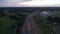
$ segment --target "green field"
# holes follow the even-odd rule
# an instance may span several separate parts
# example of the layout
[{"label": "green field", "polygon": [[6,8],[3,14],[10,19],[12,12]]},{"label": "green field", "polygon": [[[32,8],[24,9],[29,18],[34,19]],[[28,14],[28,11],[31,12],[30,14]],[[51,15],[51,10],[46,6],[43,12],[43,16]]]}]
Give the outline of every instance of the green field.
[{"label": "green field", "polygon": [[44,20],[43,17],[42,19],[40,15],[40,20],[39,24],[40,24],[45,34],[51,34],[52,28],[49,24],[46,23],[47,20]]},{"label": "green field", "polygon": [[11,19],[7,16],[1,16],[0,19],[0,34],[13,34],[14,33],[14,29],[12,28],[12,24],[16,25],[17,21],[13,19]]},{"label": "green field", "polygon": [[51,34],[52,28],[52,27],[48,25],[44,25],[43,23],[42,27],[45,34]]}]

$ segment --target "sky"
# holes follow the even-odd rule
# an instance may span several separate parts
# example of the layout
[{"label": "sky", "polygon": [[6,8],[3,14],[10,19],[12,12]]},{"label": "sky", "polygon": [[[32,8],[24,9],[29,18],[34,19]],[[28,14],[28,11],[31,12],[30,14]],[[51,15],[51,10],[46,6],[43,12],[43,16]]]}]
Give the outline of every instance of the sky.
[{"label": "sky", "polygon": [[0,0],[0,7],[59,7],[60,5],[60,0]]}]

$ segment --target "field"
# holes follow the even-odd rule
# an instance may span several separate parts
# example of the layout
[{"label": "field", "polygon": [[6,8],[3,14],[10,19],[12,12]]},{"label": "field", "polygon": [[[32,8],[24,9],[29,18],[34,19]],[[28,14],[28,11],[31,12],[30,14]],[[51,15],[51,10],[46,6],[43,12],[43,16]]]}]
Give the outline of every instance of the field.
[{"label": "field", "polygon": [[17,21],[13,19],[11,19],[7,16],[1,16],[0,19],[0,34],[13,34],[14,32],[13,33],[14,29],[12,27],[13,24],[16,25]]},{"label": "field", "polygon": [[26,12],[13,12],[15,11],[11,12],[10,10],[10,12],[6,10],[0,14],[7,14],[4,16],[0,15],[0,34],[14,34],[14,32],[18,22],[17,19],[11,18],[10,17],[10,16],[14,16],[18,17],[18,14],[20,14],[24,15],[22,18],[22,21],[25,21],[23,19],[25,19],[25,16],[26,16],[30,13]]},{"label": "field", "polygon": [[51,34],[52,30],[52,27],[48,25],[42,24],[41,25],[45,34]]}]

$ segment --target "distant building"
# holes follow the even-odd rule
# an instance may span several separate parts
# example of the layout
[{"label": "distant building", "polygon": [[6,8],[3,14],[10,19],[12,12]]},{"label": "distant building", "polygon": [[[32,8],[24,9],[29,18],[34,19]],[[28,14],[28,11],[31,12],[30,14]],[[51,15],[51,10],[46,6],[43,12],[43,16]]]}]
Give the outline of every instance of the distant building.
[{"label": "distant building", "polygon": [[49,16],[54,12],[48,11],[44,11],[40,13],[40,16],[45,17]]}]

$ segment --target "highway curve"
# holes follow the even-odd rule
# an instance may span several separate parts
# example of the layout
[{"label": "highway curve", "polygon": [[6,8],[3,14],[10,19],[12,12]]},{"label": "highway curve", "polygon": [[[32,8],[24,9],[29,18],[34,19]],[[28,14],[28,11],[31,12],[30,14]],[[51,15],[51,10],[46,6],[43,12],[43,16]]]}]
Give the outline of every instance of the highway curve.
[{"label": "highway curve", "polygon": [[28,15],[22,28],[22,33],[20,34],[35,34],[35,33],[32,22],[33,22],[33,16],[37,13],[39,13],[39,11],[38,11],[31,13]]}]

